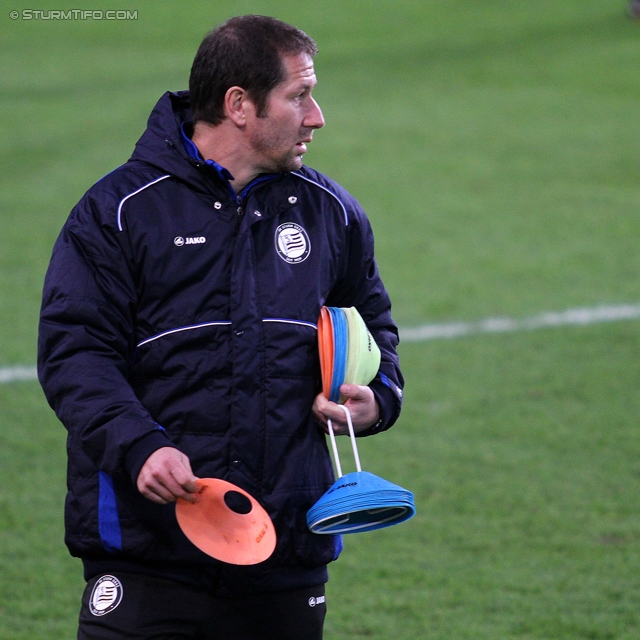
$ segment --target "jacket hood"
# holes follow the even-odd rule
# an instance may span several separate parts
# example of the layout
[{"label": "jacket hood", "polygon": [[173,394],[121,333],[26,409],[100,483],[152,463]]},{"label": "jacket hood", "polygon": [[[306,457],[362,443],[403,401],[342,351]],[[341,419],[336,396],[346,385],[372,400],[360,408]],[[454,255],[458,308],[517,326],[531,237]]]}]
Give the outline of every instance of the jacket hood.
[{"label": "jacket hood", "polygon": [[191,111],[188,90],[178,92],[167,92],[161,97],[150,114],[147,124],[147,128],[136,144],[130,161],[140,161],[146,163],[189,183],[202,191],[210,191],[213,174],[204,163],[200,163],[189,156],[183,142],[181,128],[183,124],[191,121]]}]

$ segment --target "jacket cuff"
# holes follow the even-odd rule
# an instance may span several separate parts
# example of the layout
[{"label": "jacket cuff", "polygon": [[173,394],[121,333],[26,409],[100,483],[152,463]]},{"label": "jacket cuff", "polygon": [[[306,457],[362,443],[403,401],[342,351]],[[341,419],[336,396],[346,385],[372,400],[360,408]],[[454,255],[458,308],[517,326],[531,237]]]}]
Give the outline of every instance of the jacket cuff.
[{"label": "jacket cuff", "polygon": [[386,385],[377,377],[368,385],[372,390],[378,404],[380,418],[377,423],[370,427],[366,430],[358,433],[358,437],[366,437],[384,431],[392,426],[396,421],[400,413],[401,405],[402,391],[397,387],[397,394],[393,389]]},{"label": "jacket cuff", "polygon": [[131,479],[135,487],[138,476],[142,467],[150,455],[160,448],[167,447],[177,448],[169,439],[162,428],[160,427],[155,431],[151,431],[135,443],[128,451],[125,456],[124,464],[125,468]]}]

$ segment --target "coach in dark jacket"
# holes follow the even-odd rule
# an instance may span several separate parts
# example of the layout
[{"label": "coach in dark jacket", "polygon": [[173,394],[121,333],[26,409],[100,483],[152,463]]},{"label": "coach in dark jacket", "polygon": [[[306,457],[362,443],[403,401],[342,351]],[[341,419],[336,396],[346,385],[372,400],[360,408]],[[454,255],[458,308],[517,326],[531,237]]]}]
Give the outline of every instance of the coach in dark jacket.
[{"label": "coach in dark jacket", "polygon": [[[322,305],[357,307],[382,351],[381,370],[369,386],[344,385],[356,431],[365,436],[391,427],[400,412],[402,380],[396,356],[397,332],[391,319],[389,299],[376,269],[370,225],[357,202],[337,184],[301,164],[314,130],[325,124],[313,96],[315,43],[305,34],[275,19],[247,16],[230,20],[204,39],[193,64],[189,92],[165,94],[156,106],[130,160],[92,187],[72,212],[56,244],[45,283],[39,341],[39,375],[48,400],[67,429],[69,455],[66,540],[72,554],[83,559],[88,584],[81,613],[80,638],[156,637],[149,629],[157,627],[167,638],[321,638],[327,564],[340,553],[340,538],[310,534],[304,515],[334,480],[322,427],[330,417],[343,433],[344,413],[320,394],[316,322]],[[197,477],[223,478],[251,493],[270,514],[279,537],[276,552],[265,562],[245,568],[211,559],[191,545],[177,525],[173,504],[177,497],[194,501]]]}]

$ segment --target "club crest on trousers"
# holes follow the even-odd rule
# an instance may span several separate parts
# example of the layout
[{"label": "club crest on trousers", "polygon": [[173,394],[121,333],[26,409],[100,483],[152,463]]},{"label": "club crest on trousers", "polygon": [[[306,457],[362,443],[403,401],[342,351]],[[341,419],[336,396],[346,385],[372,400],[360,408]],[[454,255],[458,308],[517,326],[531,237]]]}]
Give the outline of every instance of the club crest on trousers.
[{"label": "club crest on trousers", "polygon": [[89,600],[89,606],[91,613],[95,616],[102,616],[107,614],[114,610],[121,602],[123,594],[123,590],[121,582],[114,575],[105,575],[98,579],[93,588]]}]

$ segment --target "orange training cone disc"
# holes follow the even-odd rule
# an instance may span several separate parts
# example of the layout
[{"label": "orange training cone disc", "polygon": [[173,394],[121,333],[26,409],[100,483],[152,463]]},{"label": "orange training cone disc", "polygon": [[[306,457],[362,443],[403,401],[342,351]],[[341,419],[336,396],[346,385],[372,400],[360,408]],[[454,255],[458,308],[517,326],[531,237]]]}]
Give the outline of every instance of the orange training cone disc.
[{"label": "orange training cone disc", "polygon": [[[250,565],[262,562],[270,557],[276,547],[276,532],[270,517],[264,509],[250,494],[233,484],[220,479],[204,478],[197,480],[200,487],[198,499],[194,504],[179,498],[176,504],[176,516],[181,529],[189,540],[204,553],[224,562],[239,565]],[[239,513],[228,506],[234,498],[247,506]]]},{"label": "orange training cone disc", "polygon": [[323,392],[324,396],[328,399],[330,395],[331,385],[334,363],[334,349],[333,326],[330,314],[327,308],[323,305],[318,322],[318,336]]}]

